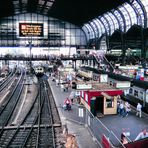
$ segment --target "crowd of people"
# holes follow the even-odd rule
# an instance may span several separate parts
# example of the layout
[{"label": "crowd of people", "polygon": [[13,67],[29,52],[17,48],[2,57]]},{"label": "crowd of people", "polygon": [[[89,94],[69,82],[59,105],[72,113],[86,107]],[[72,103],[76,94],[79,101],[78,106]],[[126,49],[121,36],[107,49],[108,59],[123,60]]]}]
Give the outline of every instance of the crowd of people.
[{"label": "crowd of people", "polygon": [[117,113],[123,117],[129,116],[128,115],[131,110],[131,107],[129,103],[127,102],[124,103],[123,101],[119,100],[117,103]]},{"label": "crowd of people", "polygon": [[[118,99],[117,104],[117,113],[123,117],[129,116],[128,115],[131,110],[131,107],[129,103],[128,102],[124,102],[120,99]],[[142,106],[139,102],[136,107],[136,116],[140,117],[141,119],[142,115]]]}]

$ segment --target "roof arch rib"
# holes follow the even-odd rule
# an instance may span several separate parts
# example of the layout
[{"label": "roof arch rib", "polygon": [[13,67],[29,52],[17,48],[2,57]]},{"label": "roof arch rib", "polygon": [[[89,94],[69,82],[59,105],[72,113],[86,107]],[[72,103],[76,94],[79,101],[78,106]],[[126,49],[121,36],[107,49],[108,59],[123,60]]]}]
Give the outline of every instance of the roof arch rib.
[{"label": "roof arch rib", "polygon": [[135,25],[142,26],[142,28],[148,28],[148,6],[148,0],[134,0],[131,2],[126,2],[115,9],[113,9],[99,16],[85,24],[85,25],[89,24],[90,25],[92,29],[89,31],[93,31],[93,36],[91,36],[91,39],[93,39],[93,37],[99,38],[103,35],[101,34],[106,34],[106,36],[110,36],[117,30],[119,30],[124,34],[133,26]]},{"label": "roof arch rib", "polygon": [[87,24],[86,25],[86,26],[89,30],[89,38],[91,39],[95,38],[95,35],[93,30],[89,23]]},{"label": "roof arch rib", "polygon": [[[115,14],[113,15],[117,16],[118,19],[120,23],[121,28],[120,28],[122,32],[125,32],[126,28],[125,27],[125,20],[124,16],[118,8],[112,12]],[[120,17],[121,20],[119,20]]]},{"label": "roof arch rib", "polygon": [[110,11],[110,12],[114,17],[114,19],[115,17],[118,23],[118,27],[113,31],[120,30],[122,31],[121,27],[122,29],[121,24],[118,17],[112,12],[114,11]]},{"label": "roof arch rib", "polygon": [[111,31],[110,25],[108,21],[105,16],[105,13],[104,15],[99,17],[99,19],[101,22],[102,24],[103,22],[105,29],[106,27],[106,35],[110,35],[110,29]]},{"label": "roof arch rib", "polygon": [[93,30],[95,35],[95,39],[96,37],[97,39],[98,35],[97,31],[98,33],[97,28],[93,21],[91,22],[89,22],[89,23]]},{"label": "roof arch rib", "polygon": [[125,8],[127,11],[130,17],[131,22],[131,26],[135,25],[136,23],[137,25],[137,18],[136,13],[132,6],[128,3],[126,3]]},{"label": "roof arch rib", "polygon": [[93,22],[95,25],[97,30],[98,36],[97,36],[99,39],[100,33],[99,29],[101,29],[102,32],[102,28],[100,26],[99,22],[95,19],[94,18]]},{"label": "roof arch rib", "polygon": [[99,24],[98,28],[99,32],[99,39],[100,37],[103,33],[106,33],[106,30],[104,24],[102,24],[100,20],[97,18],[94,20],[97,24]]},{"label": "roof arch rib", "polygon": [[125,21],[125,32],[127,32],[127,31],[131,26],[131,22],[132,24],[130,15],[124,5],[121,6],[123,7],[119,7],[120,12],[122,13]]},{"label": "roof arch rib", "polygon": [[110,28],[108,29],[110,30],[109,34],[110,36],[113,32],[114,29],[115,31],[115,26],[114,22],[110,16],[109,13],[105,13],[107,14],[104,14],[104,19],[105,17],[108,23]]},{"label": "roof arch rib", "polygon": [[[147,23],[148,19],[147,21],[148,13],[148,1],[146,0],[136,0],[132,3],[134,4],[135,1],[137,1],[137,2],[140,6],[140,7],[143,12],[144,17],[143,15],[144,19],[143,17],[144,23],[144,28],[147,28],[148,26],[148,21]],[[147,9],[146,10],[146,8],[147,8]]]},{"label": "roof arch rib", "polygon": [[85,24],[82,28],[82,29],[84,32],[86,36],[88,42],[89,39],[90,41],[90,31],[86,25]]}]

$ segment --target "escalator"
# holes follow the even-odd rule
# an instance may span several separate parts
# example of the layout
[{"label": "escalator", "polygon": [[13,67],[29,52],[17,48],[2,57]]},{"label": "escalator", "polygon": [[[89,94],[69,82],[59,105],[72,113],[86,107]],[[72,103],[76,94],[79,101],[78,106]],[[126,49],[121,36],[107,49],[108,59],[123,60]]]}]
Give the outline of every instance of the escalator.
[{"label": "escalator", "polygon": [[105,70],[104,68],[105,72],[107,67],[109,71],[109,72],[113,72],[115,69],[113,65],[112,66],[111,62],[109,62],[105,56],[106,55],[98,56],[94,55],[94,57],[96,61],[99,65],[102,64],[106,65],[105,66]]}]

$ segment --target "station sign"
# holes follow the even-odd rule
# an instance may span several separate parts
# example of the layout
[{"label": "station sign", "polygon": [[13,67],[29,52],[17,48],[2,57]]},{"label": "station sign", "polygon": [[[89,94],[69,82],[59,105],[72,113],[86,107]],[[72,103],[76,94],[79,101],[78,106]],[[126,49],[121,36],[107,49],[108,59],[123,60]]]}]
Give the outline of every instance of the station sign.
[{"label": "station sign", "polygon": [[117,82],[116,84],[116,88],[130,88],[131,83],[129,82]]},{"label": "station sign", "polygon": [[92,84],[77,84],[76,87],[76,89],[81,90],[92,89]]},{"label": "station sign", "polygon": [[19,36],[22,37],[27,37],[25,36],[30,37],[30,36],[33,37],[43,37],[44,33],[43,35],[43,23],[19,23]]},{"label": "station sign", "polygon": [[119,69],[130,70],[139,69],[139,66],[133,66],[127,65],[129,66],[119,66]]}]

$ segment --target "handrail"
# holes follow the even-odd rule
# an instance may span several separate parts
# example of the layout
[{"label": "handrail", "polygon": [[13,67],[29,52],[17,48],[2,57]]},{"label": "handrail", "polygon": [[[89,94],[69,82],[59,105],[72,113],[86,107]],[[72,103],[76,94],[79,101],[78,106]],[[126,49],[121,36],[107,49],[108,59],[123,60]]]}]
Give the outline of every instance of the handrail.
[{"label": "handrail", "polygon": [[118,140],[118,138],[113,131],[110,131],[112,134],[123,147],[124,148],[126,148],[122,142],[121,142],[119,138]]},{"label": "handrail", "polygon": [[109,62],[105,56],[102,57],[106,60],[106,61],[111,67],[114,71],[115,69],[111,63]]}]

